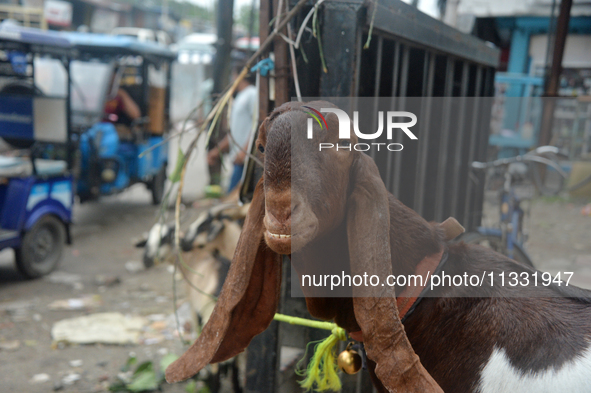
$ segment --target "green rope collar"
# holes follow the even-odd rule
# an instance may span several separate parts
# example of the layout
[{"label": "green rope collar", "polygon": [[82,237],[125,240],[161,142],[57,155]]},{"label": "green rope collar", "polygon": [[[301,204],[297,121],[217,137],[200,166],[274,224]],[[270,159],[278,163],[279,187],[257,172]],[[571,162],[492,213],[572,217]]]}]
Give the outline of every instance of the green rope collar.
[{"label": "green rope collar", "polygon": [[335,347],[339,341],[347,341],[347,336],[346,331],[338,326],[334,323],[318,321],[276,313],[274,317],[276,321],[313,328],[321,329],[330,331],[331,333],[327,338],[318,342],[312,342],[307,345],[316,343],[314,353],[305,371],[298,375],[306,377],[300,384],[306,390],[314,390],[319,392],[329,390],[337,391],[341,390],[341,383],[337,373],[338,369],[335,353]]}]

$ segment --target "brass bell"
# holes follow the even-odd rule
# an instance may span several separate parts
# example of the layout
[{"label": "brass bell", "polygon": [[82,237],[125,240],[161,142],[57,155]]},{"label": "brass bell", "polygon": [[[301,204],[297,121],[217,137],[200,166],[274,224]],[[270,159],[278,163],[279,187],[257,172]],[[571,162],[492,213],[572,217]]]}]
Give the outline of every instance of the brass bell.
[{"label": "brass bell", "polygon": [[360,355],[354,350],[349,348],[350,344],[346,349],[339,354],[337,361],[338,366],[344,373],[349,374],[355,374],[361,370],[362,366],[362,359]]}]

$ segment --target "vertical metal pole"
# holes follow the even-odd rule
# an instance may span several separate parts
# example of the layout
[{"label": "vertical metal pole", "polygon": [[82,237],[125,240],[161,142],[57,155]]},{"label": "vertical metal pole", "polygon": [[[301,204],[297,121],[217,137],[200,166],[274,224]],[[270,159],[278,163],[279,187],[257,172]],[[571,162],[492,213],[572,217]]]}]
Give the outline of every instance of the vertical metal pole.
[{"label": "vertical metal pole", "polygon": [[[404,45],[403,51],[402,64],[400,83],[400,95],[397,101],[400,109],[404,109],[406,102],[407,87],[410,50],[408,46]],[[395,169],[392,192],[396,198],[400,198],[401,181],[401,177],[400,175],[401,171],[403,152],[395,152]],[[401,133],[397,133],[396,143],[402,143],[402,137]]]},{"label": "vertical metal pole", "polygon": [[[357,33],[355,48],[355,56],[356,60],[355,65],[355,72],[353,86],[353,96],[355,100],[359,97],[359,93],[361,69],[361,58],[363,49],[362,36],[362,32],[360,29]],[[354,102],[354,106],[357,107],[357,102]]]},{"label": "vertical metal pole", "polygon": [[[483,70],[485,74],[481,93],[478,110],[480,114],[480,119],[478,129],[478,142],[476,155],[474,159],[480,161],[485,161],[490,130],[491,107],[490,102],[491,98],[494,94],[494,71],[491,67]],[[485,174],[482,170],[476,174],[477,184],[473,193],[473,214],[471,218],[471,228],[477,227],[481,224],[483,204],[485,180]]]},{"label": "vertical metal pole", "polygon": [[448,179],[445,179],[448,159],[448,152],[451,116],[451,110],[454,76],[455,62],[451,57],[447,57],[446,72],[443,102],[443,115],[442,119],[438,165],[437,169],[436,188],[435,209],[435,220],[440,222],[444,219],[443,215],[444,203],[447,203],[445,196],[445,185]]},{"label": "vertical metal pole", "polygon": [[[396,105],[397,104],[396,95],[398,84],[399,69],[400,47],[400,42],[396,41],[395,44],[393,66],[393,80],[391,96],[391,110],[397,110]],[[387,158],[386,179],[386,188],[391,192],[392,176],[392,170],[393,152],[388,152]]]},{"label": "vertical metal pole", "polygon": [[432,97],[434,77],[435,54],[427,51],[425,53],[425,71],[423,81],[423,89],[421,111],[421,122],[419,140],[419,146],[416,164],[417,170],[415,184],[415,195],[413,208],[419,215],[423,215],[424,209],[424,197],[426,185],[427,160],[429,143]]},{"label": "vertical metal pole", "polygon": [[278,356],[278,322],[273,321],[269,327],[262,333],[254,337],[248,347],[247,353],[247,357],[245,393],[272,392],[276,391],[276,367]]},{"label": "vertical metal pole", "polygon": [[[472,119],[469,131],[470,138],[469,139],[469,145],[468,164],[469,168],[474,158],[477,146],[478,119],[479,115],[478,107],[476,104],[472,115]],[[469,169],[468,174],[469,174],[467,183],[464,215],[464,220],[468,225],[468,229],[471,229],[472,219],[472,211],[474,199],[473,194],[473,185],[474,179],[469,175],[473,172]],[[477,70],[475,88],[475,96],[477,96],[482,82],[482,66],[478,65]]]},{"label": "vertical metal pole", "polygon": [[[545,90],[544,97],[556,97],[558,92],[559,82],[560,76],[562,72],[562,62],[570,18],[570,13],[572,5],[572,0],[561,0],[560,9],[557,23],[553,54],[552,66]],[[552,131],[554,120],[554,115],[555,99],[546,99],[544,101],[543,118],[538,143],[543,146],[551,142],[552,136]]]},{"label": "vertical metal pole", "polygon": [[66,59],[67,79],[66,112],[67,120],[66,118],[67,130],[67,140],[66,144],[67,154],[67,168],[72,171],[74,162],[73,159],[72,133],[71,110],[71,63],[70,59]]},{"label": "vertical metal pole", "polygon": [[468,62],[464,60],[462,70],[462,78],[460,92],[460,108],[458,114],[457,136],[456,141],[453,176],[451,184],[451,188],[453,193],[451,199],[451,215],[461,222],[464,220],[459,216],[460,212],[459,204],[460,192],[459,188],[460,184],[460,176],[470,170],[469,167],[465,168],[462,167],[462,145],[464,140],[465,130],[465,121],[468,86],[469,68]]},{"label": "vertical metal pole", "polygon": [[[376,65],[373,97],[374,95],[374,102],[372,111],[376,112],[372,116],[370,132],[375,132],[377,125],[376,121],[378,113],[379,93],[381,81],[382,56],[383,50],[383,37],[378,35],[378,43],[376,59]],[[374,149],[370,149],[370,155],[372,159],[375,159],[376,153]]]},{"label": "vertical metal pole", "polygon": [[[270,111],[269,104],[269,78],[260,76],[259,81],[259,117],[259,122],[262,122],[267,116]],[[259,21],[259,35],[261,42],[265,41],[269,34],[270,12],[270,6],[271,0],[260,0]]]},{"label": "vertical metal pole", "polygon": [[[280,36],[276,36],[273,42],[274,53],[275,57],[275,108],[290,100],[289,93],[290,71],[290,65],[288,57],[289,56],[288,52],[287,43]],[[279,2],[283,4],[280,0],[274,0],[273,3],[274,16],[278,15]],[[287,35],[287,28],[284,28],[281,32],[282,34]],[[280,10],[279,14],[283,11],[284,10]]]},{"label": "vertical metal pole", "polygon": [[351,71],[356,69],[356,62],[360,62],[360,57],[356,56],[358,47],[358,39],[361,28],[364,24],[363,18],[365,14],[362,0],[345,2],[328,1],[323,4],[322,21],[323,26],[320,33],[323,46],[323,52],[328,72],[322,72],[320,82],[320,97],[351,97],[354,91],[355,79]]},{"label": "vertical metal pole", "polygon": [[230,67],[230,55],[232,48],[233,15],[234,5],[234,0],[218,0],[216,19],[217,36],[216,53],[213,66],[213,76],[214,82],[213,93],[221,93],[229,81]]}]

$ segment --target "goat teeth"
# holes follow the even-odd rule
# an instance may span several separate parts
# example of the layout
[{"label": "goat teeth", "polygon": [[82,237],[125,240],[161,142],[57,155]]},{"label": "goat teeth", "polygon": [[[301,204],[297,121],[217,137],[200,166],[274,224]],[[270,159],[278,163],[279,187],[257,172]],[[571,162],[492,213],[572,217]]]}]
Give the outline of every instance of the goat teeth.
[{"label": "goat teeth", "polygon": [[285,238],[291,238],[291,235],[283,234],[277,234],[269,232],[269,235],[274,238],[284,239]]}]

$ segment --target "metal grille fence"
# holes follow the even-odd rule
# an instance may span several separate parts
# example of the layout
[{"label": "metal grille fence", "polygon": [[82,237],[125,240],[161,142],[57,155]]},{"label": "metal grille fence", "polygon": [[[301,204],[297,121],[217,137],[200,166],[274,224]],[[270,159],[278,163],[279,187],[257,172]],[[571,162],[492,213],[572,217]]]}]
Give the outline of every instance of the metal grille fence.
[{"label": "metal grille fence", "polygon": [[[411,108],[414,114],[420,113],[419,143],[396,154],[374,152],[372,156],[377,164],[387,188],[404,203],[429,220],[441,221],[452,215],[468,229],[476,227],[481,221],[484,178],[471,173],[469,163],[474,160],[485,161],[492,99],[483,99],[494,94],[494,75],[500,52],[472,36],[466,35],[426,15],[399,0],[380,0],[372,2],[361,0],[326,0],[319,10],[319,33],[324,61],[328,72],[324,73],[318,42],[309,28],[302,34],[301,49],[295,54],[302,97],[376,97],[391,97],[392,108],[405,111],[414,97],[422,97],[420,108]],[[283,347],[303,347],[311,340],[324,338],[327,333],[317,330],[283,325],[273,322],[267,330],[254,338],[248,350],[245,392],[300,392],[292,371],[280,371],[278,365]],[[274,42],[275,70],[274,85],[266,78],[260,78],[260,121],[274,108],[296,96],[287,44],[279,37]],[[290,270],[288,261],[284,261],[284,274],[280,313],[309,318],[303,299],[290,297]],[[260,12],[260,40],[264,41],[277,11],[279,0],[262,0]],[[368,373],[363,372],[353,376],[343,375],[343,392],[370,392],[372,388]],[[315,2],[310,2],[292,23],[293,30],[297,31]],[[445,120],[453,116],[462,120],[457,125]],[[363,48],[371,29],[371,41],[367,50]],[[448,101],[439,97],[452,97]]]}]

